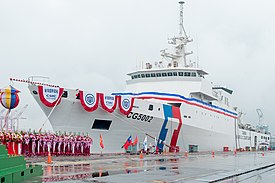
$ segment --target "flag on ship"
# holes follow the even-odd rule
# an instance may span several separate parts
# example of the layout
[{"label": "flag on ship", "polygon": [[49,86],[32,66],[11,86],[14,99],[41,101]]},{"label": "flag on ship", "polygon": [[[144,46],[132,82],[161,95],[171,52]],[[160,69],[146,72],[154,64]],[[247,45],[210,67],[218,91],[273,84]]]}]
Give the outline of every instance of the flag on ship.
[{"label": "flag on ship", "polygon": [[104,148],[103,139],[102,140],[102,135],[100,133],[100,145],[102,149]]},{"label": "flag on ship", "polygon": [[132,143],[132,147],[133,146],[137,145],[138,141],[138,137],[136,135],[134,142]]},{"label": "flag on ship", "polygon": [[128,148],[132,143],[132,138],[130,135],[123,146],[125,149],[126,151]]},{"label": "flag on ship", "polygon": [[144,151],[147,151],[147,137],[146,135],[143,143],[143,147]]},{"label": "flag on ship", "polygon": [[158,152],[158,142],[156,137],[155,136],[154,141],[155,151]]}]

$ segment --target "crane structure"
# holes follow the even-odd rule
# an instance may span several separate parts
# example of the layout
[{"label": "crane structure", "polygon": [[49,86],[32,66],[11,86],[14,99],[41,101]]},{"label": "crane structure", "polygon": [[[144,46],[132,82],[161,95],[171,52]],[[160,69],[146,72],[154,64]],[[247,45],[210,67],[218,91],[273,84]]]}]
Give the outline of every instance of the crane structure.
[{"label": "crane structure", "polygon": [[2,109],[0,112],[0,124],[1,130],[2,130],[4,123],[3,124],[5,116],[4,114],[5,110],[6,109]]},{"label": "crane structure", "polygon": [[5,111],[7,110],[3,109],[0,112],[0,128],[1,128],[0,130],[3,130],[3,126],[5,123],[5,118],[7,117],[7,123],[6,130],[17,131],[19,130],[19,120],[22,119],[26,119],[25,117],[21,117],[23,113],[26,109],[28,106],[28,104],[27,103],[24,107],[19,110],[12,111],[8,116],[6,116]]},{"label": "crane structure", "polygon": [[262,111],[260,111],[262,110],[258,108],[257,110],[256,108],[257,115],[258,113],[259,122],[258,123],[259,125],[263,125],[263,118],[264,116]]},{"label": "crane structure", "polygon": [[259,120],[258,122],[257,129],[261,131],[262,132],[267,133],[269,132],[269,128],[267,124],[264,123],[264,115],[261,109],[257,108],[259,109],[256,109],[256,111],[258,115]]},{"label": "crane structure", "polygon": [[10,119],[10,126],[11,124],[10,128],[14,131],[18,131],[19,129],[19,120],[22,119],[27,119],[23,117],[21,117],[23,113],[26,109],[28,106],[28,104],[26,104],[23,108],[18,111],[16,110],[14,114],[13,112],[13,116],[12,114],[9,119]]}]

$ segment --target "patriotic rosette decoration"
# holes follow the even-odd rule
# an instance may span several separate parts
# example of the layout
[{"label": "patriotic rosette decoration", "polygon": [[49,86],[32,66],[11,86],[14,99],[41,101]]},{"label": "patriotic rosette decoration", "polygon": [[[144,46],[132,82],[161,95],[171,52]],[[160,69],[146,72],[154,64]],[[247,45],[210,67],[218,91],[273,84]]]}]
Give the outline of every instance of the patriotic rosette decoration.
[{"label": "patriotic rosette decoration", "polygon": [[118,98],[119,108],[121,113],[125,115],[127,115],[132,111],[134,100],[134,98],[127,96],[117,96]]},{"label": "patriotic rosette decoration", "polygon": [[81,90],[80,89],[79,94],[81,104],[86,111],[88,112],[92,112],[98,108],[99,96],[99,94],[97,93],[93,93],[85,92]]},{"label": "patriotic rosette decoration", "polygon": [[116,97],[115,95],[104,95],[103,93],[99,93],[99,96],[101,103],[102,108],[108,112],[111,113],[115,110],[117,102]]},{"label": "patriotic rosette decoration", "polygon": [[55,87],[45,86],[40,85],[39,87],[38,85],[38,91],[41,102],[48,107],[53,107],[61,102],[61,97],[63,93],[64,89],[64,88]]}]

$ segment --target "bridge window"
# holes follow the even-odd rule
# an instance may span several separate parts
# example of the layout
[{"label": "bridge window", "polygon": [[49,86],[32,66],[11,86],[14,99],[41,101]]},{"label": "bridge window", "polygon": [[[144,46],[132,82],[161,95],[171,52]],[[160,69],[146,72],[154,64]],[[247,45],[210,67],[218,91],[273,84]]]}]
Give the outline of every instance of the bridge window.
[{"label": "bridge window", "polygon": [[161,77],[161,73],[156,73],[157,78],[158,77]]},{"label": "bridge window", "polygon": [[196,77],[196,73],[194,72],[192,72],[191,75],[192,77]]},{"label": "bridge window", "polygon": [[151,73],[151,77],[155,77],[155,73]]},{"label": "bridge window", "polygon": [[134,79],[138,78],[137,77],[137,75],[134,75]]},{"label": "bridge window", "polygon": [[177,72],[173,72],[173,76],[177,76]]},{"label": "bridge window", "polygon": [[183,76],[183,72],[179,72],[179,74],[178,72],[179,76]]},{"label": "bridge window", "polygon": [[168,72],[168,76],[172,76],[172,72]]},{"label": "bridge window", "polygon": [[168,75],[166,73],[162,73],[162,76],[165,77]]},{"label": "bridge window", "polygon": [[185,71],[184,76],[188,76],[188,77],[192,74],[190,72],[186,72]]},{"label": "bridge window", "polygon": [[141,78],[145,78],[145,74],[141,74]]},{"label": "bridge window", "polygon": [[146,74],[146,78],[147,76],[149,79],[150,75],[151,74]]}]

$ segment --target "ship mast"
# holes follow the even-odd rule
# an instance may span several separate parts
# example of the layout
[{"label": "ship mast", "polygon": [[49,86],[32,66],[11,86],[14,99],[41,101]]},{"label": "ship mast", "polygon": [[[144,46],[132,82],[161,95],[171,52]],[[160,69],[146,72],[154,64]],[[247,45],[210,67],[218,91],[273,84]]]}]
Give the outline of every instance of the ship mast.
[{"label": "ship mast", "polygon": [[184,34],[187,38],[187,35],[183,25],[183,7],[184,1],[181,1],[179,2],[180,6],[180,17],[179,22],[180,20],[179,25],[179,35],[182,36],[182,32],[184,32]]},{"label": "ship mast", "polygon": [[161,56],[163,56],[165,58],[169,58],[170,60],[170,67],[191,67],[193,66],[189,63],[187,63],[187,56],[193,53],[191,50],[191,52],[187,52],[186,49],[186,47],[188,43],[193,41],[187,34],[184,28],[183,21],[183,6],[184,2],[182,1],[179,2],[180,6],[180,10],[179,29],[179,35],[172,38],[168,39],[168,43],[174,45],[174,53],[169,53],[168,54],[167,49],[161,50]]}]

